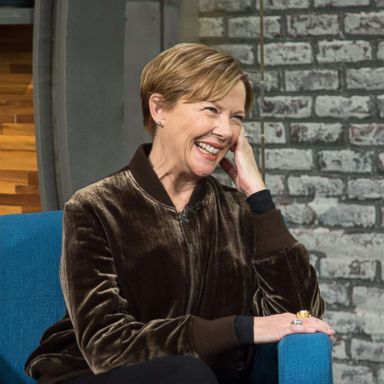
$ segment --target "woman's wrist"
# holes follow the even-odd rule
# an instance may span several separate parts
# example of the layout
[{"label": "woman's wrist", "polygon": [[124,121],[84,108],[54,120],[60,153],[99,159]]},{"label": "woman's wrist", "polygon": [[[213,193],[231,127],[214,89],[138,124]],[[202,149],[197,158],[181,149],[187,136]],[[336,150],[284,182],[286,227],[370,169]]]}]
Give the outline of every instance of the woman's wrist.
[{"label": "woman's wrist", "polygon": [[251,179],[251,181],[247,182],[242,189],[244,194],[248,197],[253,194],[265,189],[266,189],[266,186],[262,178],[261,174],[258,171]]}]

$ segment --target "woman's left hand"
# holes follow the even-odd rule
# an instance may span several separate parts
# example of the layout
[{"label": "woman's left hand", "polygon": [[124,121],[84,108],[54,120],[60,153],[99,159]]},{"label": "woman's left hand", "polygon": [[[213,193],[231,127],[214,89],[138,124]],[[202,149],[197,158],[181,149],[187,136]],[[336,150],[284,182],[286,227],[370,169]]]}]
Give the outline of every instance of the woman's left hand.
[{"label": "woman's left hand", "polygon": [[244,127],[242,125],[238,139],[231,149],[234,154],[234,164],[226,158],[223,158],[220,163],[221,166],[224,170],[231,178],[235,184],[237,189],[245,194],[247,197],[254,193],[266,188],[256,162],[253,150],[247,139],[244,135],[245,131]]}]

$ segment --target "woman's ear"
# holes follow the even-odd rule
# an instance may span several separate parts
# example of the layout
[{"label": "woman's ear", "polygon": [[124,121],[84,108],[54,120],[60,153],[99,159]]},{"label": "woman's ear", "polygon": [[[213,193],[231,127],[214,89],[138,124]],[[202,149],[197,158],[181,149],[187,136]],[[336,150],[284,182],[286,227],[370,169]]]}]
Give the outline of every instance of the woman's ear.
[{"label": "woman's ear", "polygon": [[165,110],[162,95],[155,93],[150,96],[149,101],[149,108],[151,115],[152,119],[157,123],[155,124],[161,123],[158,125],[162,125],[164,124],[165,114]]}]

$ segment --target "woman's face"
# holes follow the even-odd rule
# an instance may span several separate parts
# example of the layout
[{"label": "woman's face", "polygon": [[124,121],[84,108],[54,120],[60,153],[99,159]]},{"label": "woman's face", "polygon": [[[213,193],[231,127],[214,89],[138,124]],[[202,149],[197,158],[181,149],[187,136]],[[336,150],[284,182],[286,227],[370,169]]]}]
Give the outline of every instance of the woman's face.
[{"label": "woman's face", "polygon": [[161,139],[162,145],[173,162],[173,168],[182,173],[192,174],[198,177],[203,177],[212,173],[218,164],[237,140],[245,113],[244,109],[246,94],[243,82],[239,81],[225,97],[220,100],[213,102],[206,101],[187,103],[181,98],[172,109],[164,112],[163,128],[157,127],[157,134]]}]

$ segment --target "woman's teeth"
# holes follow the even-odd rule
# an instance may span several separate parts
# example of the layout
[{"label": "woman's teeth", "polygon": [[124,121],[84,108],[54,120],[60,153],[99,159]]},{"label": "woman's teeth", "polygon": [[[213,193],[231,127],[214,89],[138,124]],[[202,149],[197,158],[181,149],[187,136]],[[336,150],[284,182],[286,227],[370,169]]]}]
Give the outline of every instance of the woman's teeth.
[{"label": "woman's teeth", "polygon": [[205,143],[199,142],[196,143],[196,144],[199,148],[208,153],[213,154],[215,155],[219,153],[220,149],[216,148]]}]

